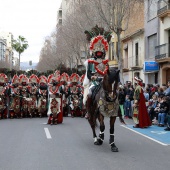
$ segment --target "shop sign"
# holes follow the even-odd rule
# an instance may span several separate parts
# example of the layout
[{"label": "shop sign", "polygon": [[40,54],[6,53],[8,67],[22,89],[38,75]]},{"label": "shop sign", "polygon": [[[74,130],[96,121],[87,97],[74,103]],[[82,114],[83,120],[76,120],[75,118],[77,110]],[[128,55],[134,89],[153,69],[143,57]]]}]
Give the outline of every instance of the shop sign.
[{"label": "shop sign", "polygon": [[144,68],[143,68],[145,72],[151,72],[154,71],[152,72],[159,71],[159,64],[157,62],[153,61],[145,61],[144,64]]}]

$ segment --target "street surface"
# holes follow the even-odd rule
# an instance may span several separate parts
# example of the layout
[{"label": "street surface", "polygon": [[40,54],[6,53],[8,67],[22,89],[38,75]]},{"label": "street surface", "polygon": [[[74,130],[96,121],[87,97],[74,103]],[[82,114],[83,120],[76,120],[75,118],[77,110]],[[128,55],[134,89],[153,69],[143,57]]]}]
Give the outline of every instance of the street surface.
[{"label": "street surface", "polygon": [[[105,132],[105,140],[102,146],[97,146],[93,144],[92,132],[87,120],[84,118],[78,118],[64,117],[64,120],[62,124],[54,125],[46,125],[47,118],[35,118],[31,119],[27,118],[22,119],[4,120],[0,120],[0,170],[161,170],[165,170],[169,169],[170,162],[169,164],[170,145],[164,145],[139,134],[129,129],[122,126],[118,119],[117,119],[115,127],[115,143],[119,149],[118,153],[111,152],[109,144],[109,119],[105,117],[105,123],[106,127]],[[133,121],[129,119],[124,121],[128,124],[133,126]],[[97,133],[99,130],[97,127]]]}]

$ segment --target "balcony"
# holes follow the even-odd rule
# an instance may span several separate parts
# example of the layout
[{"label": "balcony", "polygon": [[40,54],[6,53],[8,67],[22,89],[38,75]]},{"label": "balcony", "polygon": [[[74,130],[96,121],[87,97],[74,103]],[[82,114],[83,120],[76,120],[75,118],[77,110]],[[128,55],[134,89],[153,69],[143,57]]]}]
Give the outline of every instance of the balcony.
[{"label": "balcony", "polygon": [[163,21],[164,17],[169,16],[170,16],[170,3],[168,3],[168,1],[163,0],[159,0],[158,3],[158,9],[157,14],[159,18]]},{"label": "balcony", "polygon": [[129,69],[134,70],[138,70],[143,68],[143,64],[141,60],[139,59],[140,57],[137,59],[137,57],[127,57],[129,58],[124,58],[123,61],[123,71],[125,72],[131,70]]},{"label": "balcony", "polygon": [[170,62],[170,44],[166,43],[167,44],[163,44],[155,47],[155,61],[157,61],[159,63]]}]

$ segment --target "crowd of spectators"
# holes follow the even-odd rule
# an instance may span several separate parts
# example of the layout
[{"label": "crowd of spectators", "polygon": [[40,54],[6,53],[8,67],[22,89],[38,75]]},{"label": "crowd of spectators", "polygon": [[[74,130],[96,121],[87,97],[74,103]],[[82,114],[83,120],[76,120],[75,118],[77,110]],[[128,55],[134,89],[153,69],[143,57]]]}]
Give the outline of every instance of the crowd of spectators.
[{"label": "crowd of spectators", "polygon": [[[146,86],[144,82],[142,87],[144,92],[144,93],[146,104],[148,112],[150,119],[153,122],[151,123],[160,127],[167,127],[163,130],[168,131],[170,131],[170,81],[168,81],[168,84],[162,84],[161,86],[158,84],[147,84]],[[121,112],[125,119],[132,119],[133,115],[133,106],[134,100],[133,102],[134,90],[135,90],[133,84],[132,86],[131,82],[127,82],[124,86],[120,85],[119,88],[119,98],[118,96]]]}]

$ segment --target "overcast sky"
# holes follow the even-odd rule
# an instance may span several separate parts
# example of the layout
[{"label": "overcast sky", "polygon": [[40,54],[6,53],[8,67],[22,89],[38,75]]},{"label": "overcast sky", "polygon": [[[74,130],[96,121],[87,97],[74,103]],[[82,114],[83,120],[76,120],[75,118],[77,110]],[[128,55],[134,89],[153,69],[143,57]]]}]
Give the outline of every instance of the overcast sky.
[{"label": "overcast sky", "polygon": [[40,51],[43,45],[45,37],[51,35],[51,33],[55,28],[57,21],[57,12],[60,6],[61,6],[61,1],[63,0],[0,0],[0,31],[10,32],[14,35],[14,39],[16,39],[20,35],[26,38],[28,42],[29,46],[29,47],[21,56],[21,62],[25,61],[29,61],[31,60],[34,62],[38,62],[39,58]]}]

